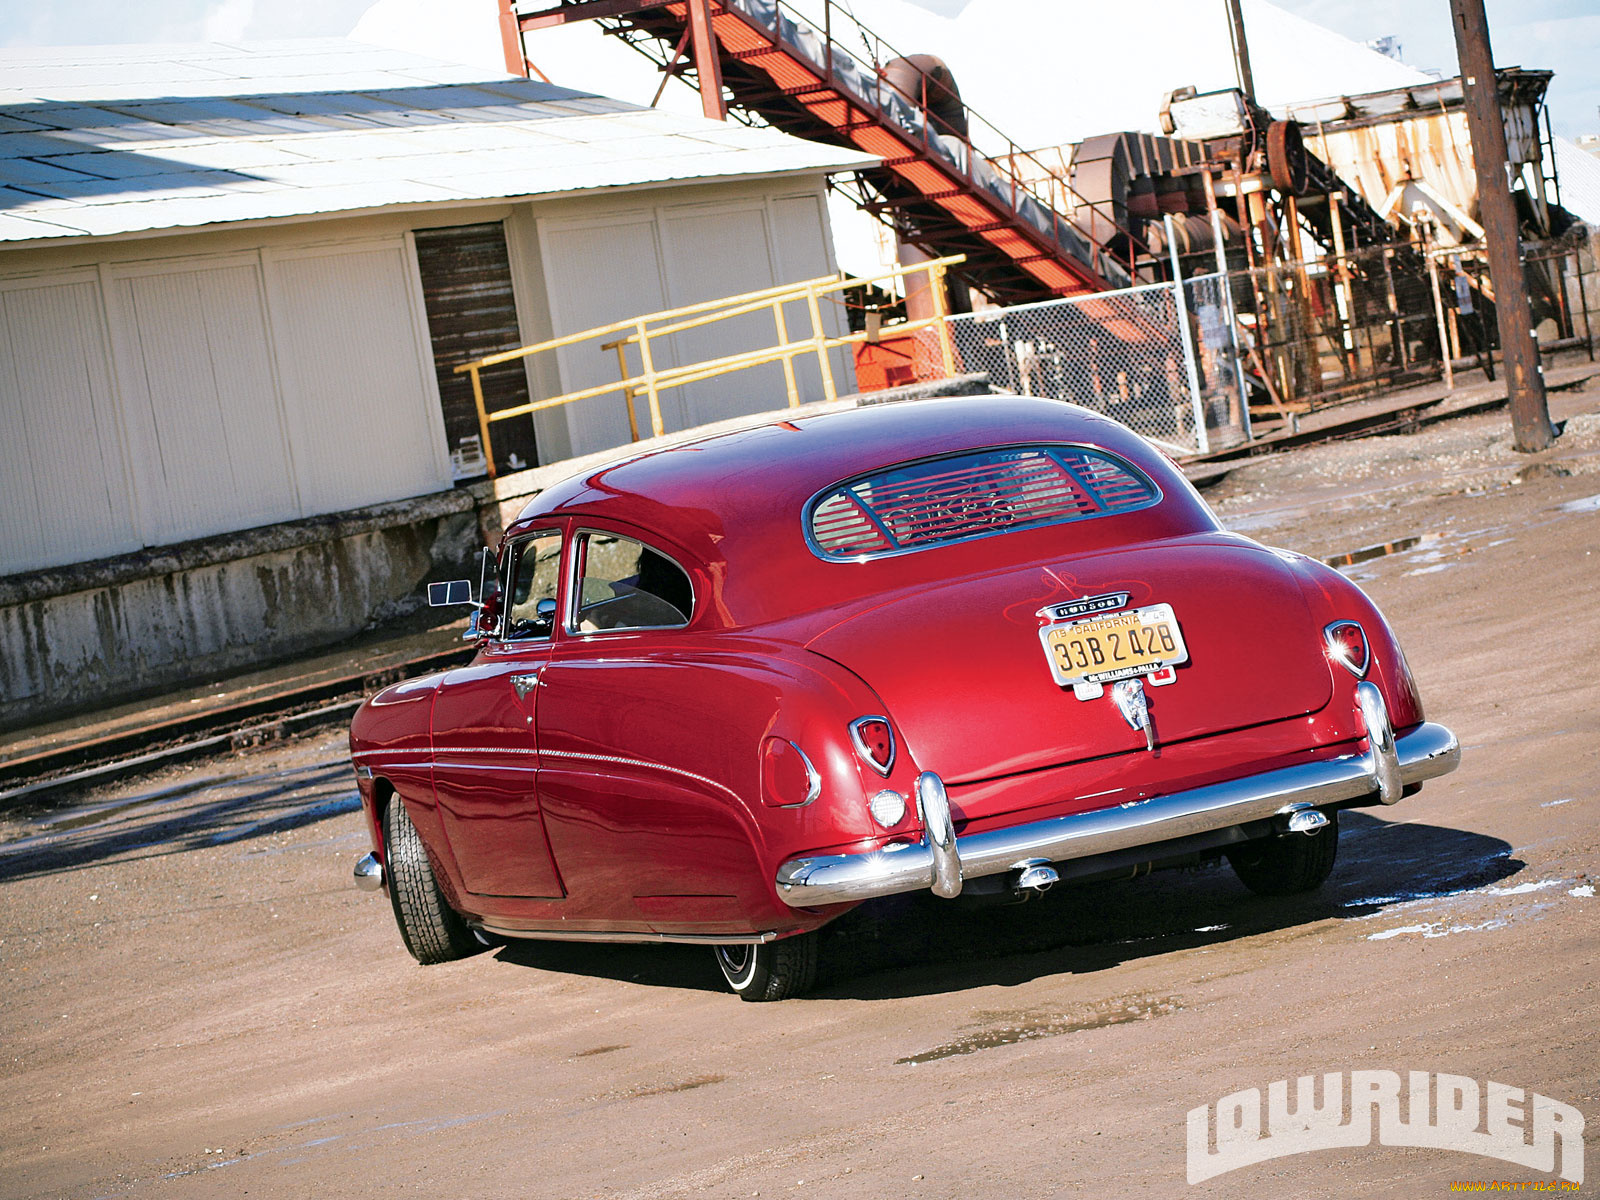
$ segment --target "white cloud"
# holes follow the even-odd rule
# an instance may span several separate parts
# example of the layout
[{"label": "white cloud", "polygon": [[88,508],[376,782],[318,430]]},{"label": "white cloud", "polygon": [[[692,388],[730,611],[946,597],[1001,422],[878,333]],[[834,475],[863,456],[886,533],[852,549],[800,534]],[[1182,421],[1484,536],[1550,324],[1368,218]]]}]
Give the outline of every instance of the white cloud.
[{"label": "white cloud", "polygon": [[202,40],[228,42],[241,40],[247,36],[247,30],[254,16],[255,0],[223,0],[206,11],[202,21]]}]

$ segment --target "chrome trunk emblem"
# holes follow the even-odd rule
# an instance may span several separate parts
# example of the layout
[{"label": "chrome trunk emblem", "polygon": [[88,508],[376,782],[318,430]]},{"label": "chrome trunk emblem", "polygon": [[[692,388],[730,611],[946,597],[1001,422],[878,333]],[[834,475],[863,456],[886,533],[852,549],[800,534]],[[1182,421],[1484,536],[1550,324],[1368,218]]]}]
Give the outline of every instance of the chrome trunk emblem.
[{"label": "chrome trunk emblem", "polygon": [[1085,597],[1073,601],[1047,606],[1039,610],[1037,615],[1053,622],[1065,621],[1079,617],[1126,607],[1131,595],[1125,591]]},{"label": "chrome trunk emblem", "polygon": [[1143,683],[1141,679],[1123,679],[1112,685],[1112,699],[1130,728],[1144,732],[1147,750],[1154,751],[1156,743]]}]

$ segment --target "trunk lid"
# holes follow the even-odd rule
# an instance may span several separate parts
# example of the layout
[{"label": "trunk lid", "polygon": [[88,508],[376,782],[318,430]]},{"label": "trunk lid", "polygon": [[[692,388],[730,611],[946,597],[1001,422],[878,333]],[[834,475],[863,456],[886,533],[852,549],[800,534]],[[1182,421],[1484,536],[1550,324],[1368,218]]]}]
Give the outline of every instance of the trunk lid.
[{"label": "trunk lid", "polygon": [[1273,552],[1253,544],[1178,539],[1052,564],[1032,565],[892,596],[873,608],[854,614],[811,639],[807,646],[852,670],[877,692],[920,769],[936,771],[952,785],[1116,754],[1145,755],[1144,734],[1130,727],[1112,700],[1110,684],[1099,699],[1081,700],[1055,681],[1041,643],[1042,608],[1089,596],[1126,592],[1128,609],[1170,604],[1190,655],[1171,685],[1145,688],[1158,745],[1312,713],[1330,701],[1332,685],[1321,637],[1292,572]]}]

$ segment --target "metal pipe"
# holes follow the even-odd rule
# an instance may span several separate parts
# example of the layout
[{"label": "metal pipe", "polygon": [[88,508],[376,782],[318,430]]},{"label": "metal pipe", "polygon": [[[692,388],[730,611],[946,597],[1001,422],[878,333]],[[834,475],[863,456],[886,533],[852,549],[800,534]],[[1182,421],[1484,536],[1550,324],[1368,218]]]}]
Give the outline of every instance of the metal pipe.
[{"label": "metal pipe", "polygon": [[1195,438],[1198,451],[1202,454],[1210,452],[1205,420],[1204,406],[1201,398],[1195,350],[1189,319],[1189,308],[1178,255],[1171,213],[1164,213],[1163,218],[1173,275],[1174,301],[1191,402],[1192,417],[1195,424]]}]

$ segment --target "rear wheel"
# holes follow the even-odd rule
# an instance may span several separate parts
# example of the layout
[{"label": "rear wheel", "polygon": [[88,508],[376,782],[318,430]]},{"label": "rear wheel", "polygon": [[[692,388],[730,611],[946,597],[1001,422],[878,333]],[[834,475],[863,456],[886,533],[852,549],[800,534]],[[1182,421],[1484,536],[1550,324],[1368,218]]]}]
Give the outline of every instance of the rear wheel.
[{"label": "rear wheel", "polygon": [[1279,896],[1309,892],[1320,886],[1330,875],[1336,859],[1338,831],[1338,812],[1327,812],[1328,824],[1310,835],[1296,833],[1256,840],[1229,849],[1226,854],[1238,878],[1252,891],[1262,895]]},{"label": "rear wheel", "polygon": [[384,814],[386,865],[391,903],[399,930],[407,949],[420,964],[429,965],[463,958],[485,947],[444,898],[422,840],[398,795],[391,800]]},{"label": "rear wheel", "polygon": [[757,1002],[782,1000],[806,992],[815,982],[818,958],[818,937],[814,931],[757,945],[719,945],[714,948],[716,960],[729,987],[744,1000]]}]

